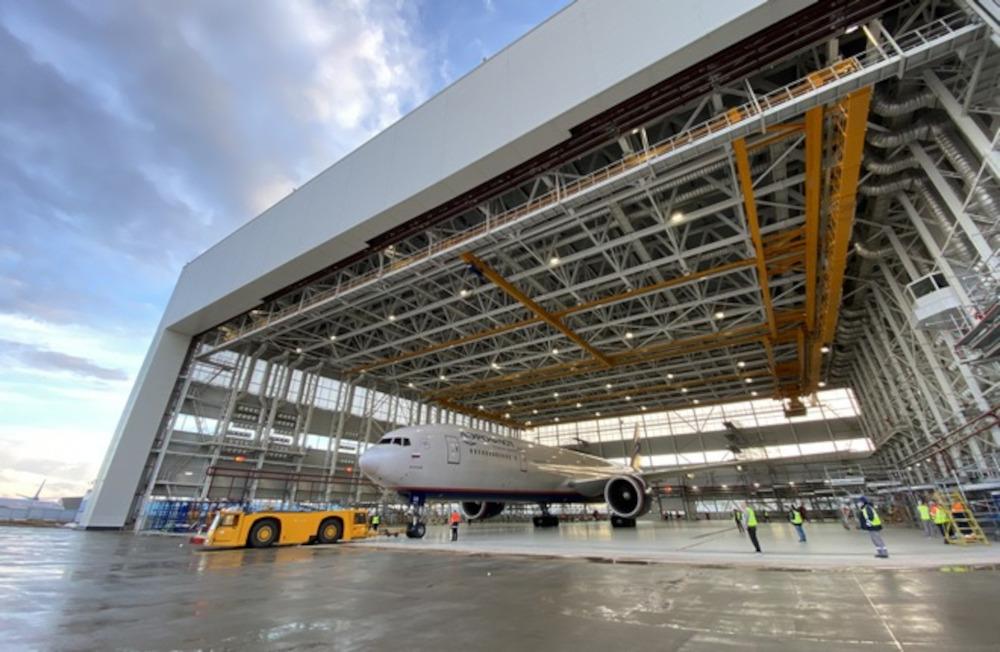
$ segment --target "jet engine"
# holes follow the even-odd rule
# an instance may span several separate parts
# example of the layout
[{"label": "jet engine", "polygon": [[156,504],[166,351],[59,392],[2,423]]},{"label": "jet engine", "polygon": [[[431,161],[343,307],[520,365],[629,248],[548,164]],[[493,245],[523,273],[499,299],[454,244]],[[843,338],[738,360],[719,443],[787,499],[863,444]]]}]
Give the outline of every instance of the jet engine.
[{"label": "jet engine", "polygon": [[503,511],[505,504],[498,502],[461,502],[461,510],[464,516],[470,520],[482,520],[497,516]]},{"label": "jet engine", "polygon": [[605,500],[613,516],[617,516],[621,519],[635,519],[649,511],[651,504],[651,500],[644,483],[640,478],[628,475],[621,475],[610,479],[605,486],[604,494]]}]

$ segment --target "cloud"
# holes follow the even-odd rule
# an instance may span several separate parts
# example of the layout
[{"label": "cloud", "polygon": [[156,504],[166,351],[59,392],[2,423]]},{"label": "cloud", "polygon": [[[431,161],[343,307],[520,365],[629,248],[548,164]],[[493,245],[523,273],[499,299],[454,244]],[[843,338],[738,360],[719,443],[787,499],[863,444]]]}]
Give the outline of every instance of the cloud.
[{"label": "cloud", "polygon": [[423,51],[410,33],[415,19],[407,2],[238,2],[234,0],[208,3],[0,3],[0,86],[11,90],[0,99],[0,242],[0,310],[59,322],[125,319],[152,328],[181,265],[401,116],[429,94]]},{"label": "cloud", "polygon": [[34,370],[65,372],[86,378],[113,381],[123,381],[128,379],[128,373],[123,370],[103,367],[85,358],[42,348],[32,345],[0,339],[0,364],[10,367],[23,366]]}]

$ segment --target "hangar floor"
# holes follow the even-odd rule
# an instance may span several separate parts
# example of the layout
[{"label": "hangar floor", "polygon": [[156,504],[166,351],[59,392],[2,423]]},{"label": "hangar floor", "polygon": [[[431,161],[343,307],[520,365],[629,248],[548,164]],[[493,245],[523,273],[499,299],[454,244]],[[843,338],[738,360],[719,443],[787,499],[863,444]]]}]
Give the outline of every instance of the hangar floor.
[{"label": "hangar floor", "polygon": [[297,547],[266,550],[194,552],[180,538],[0,527],[0,647],[7,649],[238,649],[439,650],[458,649],[507,650],[517,644],[527,649],[657,649],[882,650],[935,649],[996,650],[996,571],[869,570],[796,572],[746,568],[616,565],[566,559],[440,554],[419,555],[355,545]]},{"label": "hangar floor", "polygon": [[460,541],[451,544],[449,531],[443,527],[430,527],[426,538],[420,541],[382,537],[364,544],[378,547],[505,555],[524,555],[629,562],[668,563],[708,566],[746,566],[781,569],[802,569],[870,567],[903,569],[959,565],[981,565],[1000,566],[1000,546],[946,546],[940,537],[927,538],[915,528],[889,527],[883,532],[890,554],[890,559],[877,559],[867,533],[856,529],[846,530],[838,523],[806,523],[807,543],[800,544],[792,526],[785,523],[762,523],[758,529],[758,537],[764,554],[756,555],[748,538],[727,521],[667,522],[642,520],[635,529],[613,530],[607,522],[581,522],[563,523],[556,529],[535,529],[529,524],[495,524],[487,522],[461,526]]}]

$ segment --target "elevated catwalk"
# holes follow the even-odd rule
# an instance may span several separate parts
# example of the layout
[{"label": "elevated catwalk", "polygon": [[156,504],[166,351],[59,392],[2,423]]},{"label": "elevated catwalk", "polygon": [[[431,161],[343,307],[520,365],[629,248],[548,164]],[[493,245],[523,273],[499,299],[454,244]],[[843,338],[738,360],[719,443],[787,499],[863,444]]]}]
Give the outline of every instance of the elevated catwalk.
[{"label": "elevated catwalk", "polygon": [[882,531],[890,552],[890,559],[876,559],[867,533],[854,529],[848,531],[836,523],[806,524],[808,542],[800,544],[790,524],[778,523],[761,524],[757,531],[764,554],[755,554],[748,538],[739,534],[734,525],[725,521],[671,522],[641,521],[634,530],[613,530],[607,522],[586,522],[564,523],[553,529],[535,529],[531,525],[479,523],[461,526],[459,542],[449,542],[450,534],[444,526],[430,527],[424,540],[410,540],[403,537],[380,537],[358,545],[417,552],[444,551],[456,553],[486,555],[516,555],[561,558],[580,558],[604,562],[674,564],[729,567],[733,566],[782,569],[827,569],[865,567],[898,569],[982,566],[1000,566],[1000,545],[944,545],[939,537],[926,538],[916,529],[891,525]]}]

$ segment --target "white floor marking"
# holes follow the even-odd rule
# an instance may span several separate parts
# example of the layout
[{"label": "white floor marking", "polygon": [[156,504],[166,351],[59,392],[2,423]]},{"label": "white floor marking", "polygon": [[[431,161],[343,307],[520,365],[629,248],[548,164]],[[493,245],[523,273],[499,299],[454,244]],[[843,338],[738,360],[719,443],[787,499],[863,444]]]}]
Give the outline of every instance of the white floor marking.
[{"label": "white floor marking", "polygon": [[903,646],[899,640],[896,637],[887,620],[880,612],[858,579],[856,573],[851,573],[852,577],[874,612],[877,615],[890,636],[897,649],[901,651],[904,650]]}]

